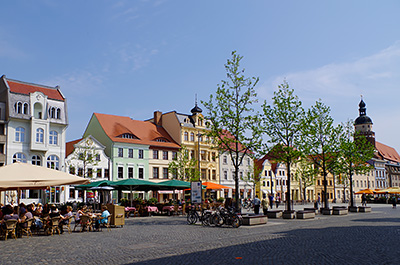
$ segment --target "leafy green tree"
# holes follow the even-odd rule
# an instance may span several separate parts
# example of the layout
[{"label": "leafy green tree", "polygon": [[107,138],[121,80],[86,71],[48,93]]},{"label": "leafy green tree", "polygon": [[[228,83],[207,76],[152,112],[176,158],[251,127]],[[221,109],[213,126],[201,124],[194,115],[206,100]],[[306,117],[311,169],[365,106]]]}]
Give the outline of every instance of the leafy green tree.
[{"label": "leafy green tree", "polygon": [[206,134],[215,141],[215,145],[221,153],[227,152],[234,167],[235,193],[235,205],[238,210],[239,207],[239,167],[243,160],[246,154],[252,156],[260,147],[262,142],[261,131],[259,127],[260,121],[259,116],[251,106],[257,102],[257,96],[255,91],[255,87],[259,79],[254,77],[248,78],[244,76],[244,69],[240,69],[240,63],[243,57],[238,55],[236,51],[232,51],[232,58],[227,60],[225,67],[227,74],[227,79],[221,81],[217,88],[215,96],[211,94],[208,102],[201,102],[207,110],[205,117],[207,121],[208,130],[206,130]]},{"label": "leafy green tree", "polygon": [[292,174],[291,173],[291,165],[296,162],[302,154],[296,146],[296,141],[300,136],[300,129],[303,124],[304,114],[304,110],[302,107],[302,103],[294,93],[294,90],[289,88],[289,85],[285,80],[284,83],[278,86],[279,90],[274,92],[274,96],[272,101],[272,105],[268,105],[265,101],[262,106],[263,110],[263,131],[268,137],[267,143],[273,147],[270,149],[269,154],[275,162],[279,162],[284,163],[287,169],[287,182],[286,205],[286,210],[291,212],[291,191],[290,187]]},{"label": "leafy green tree", "polygon": [[355,174],[365,174],[373,169],[372,165],[368,164],[368,160],[370,160],[374,155],[375,149],[373,145],[365,136],[354,130],[354,122],[350,120],[342,126],[344,129],[341,135],[340,140],[340,163],[341,167],[340,168],[342,173],[347,175],[349,181],[350,187],[350,206],[353,207],[354,205],[353,188],[353,183],[352,176]]},{"label": "leafy green tree", "polygon": [[300,187],[303,194],[303,200],[307,200],[306,195],[306,189],[311,186],[315,185],[316,178],[318,175],[318,169],[315,168],[313,164],[308,158],[304,157],[297,164],[296,170],[294,176],[294,180],[298,181]]},{"label": "leafy green tree", "polygon": [[334,126],[334,121],[330,114],[330,108],[324,104],[319,100],[311,108],[307,110],[303,126],[301,126],[301,137],[298,143],[299,148],[312,160],[314,164],[320,171],[323,177],[323,184],[324,188],[322,196],[324,208],[328,208],[327,181],[327,176],[334,162],[335,164],[339,156],[339,139],[342,129],[341,125]]},{"label": "leafy green tree", "polygon": [[188,149],[184,146],[177,152],[176,157],[172,158],[174,159],[169,164],[169,172],[171,172],[174,179],[190,181],[198,181],[200,178],[200,173],[197,168],[197,160],[189,157],[189,153]]},{"label": "leafy green tree", "polygon": [[[100,156],[99,152],[95,147],[92,139],[87,138],[83,143],[75,146],[75,150],[72,154],[71,158],[67,163],[68,168],[70,168],[71,173],[71,168],[75,169],[71,161],[78,161],[77,166],[82,165],[82,176],[86,178],[93,178],[93,171],[90,170],[94,167],[98,165],[100,161],[99,156]],[[78,169],[78,174],[81,175],[79,171]]]}]

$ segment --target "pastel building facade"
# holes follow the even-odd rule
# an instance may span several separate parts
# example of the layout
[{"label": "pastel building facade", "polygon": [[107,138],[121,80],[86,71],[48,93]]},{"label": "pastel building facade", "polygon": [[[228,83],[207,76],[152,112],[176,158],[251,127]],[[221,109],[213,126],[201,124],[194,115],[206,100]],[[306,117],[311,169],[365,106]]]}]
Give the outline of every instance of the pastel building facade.
[{"label": "pastel building facade", "polygon": [[[35,165],[48,167],[58,170],[65,171],[65,139],[66,129],[68,125],[67,104],[66,100],[59,87],[52,87],[30,83],[9,79],[3,75],[0,80],[0,165],[10,164],[16,162],[30,163]],[[64,187],[53,187],[48,190],[29,190],[23,191],[21,197],[22,201],[27,203],[34,202],[64,202],[67,196]]]}]

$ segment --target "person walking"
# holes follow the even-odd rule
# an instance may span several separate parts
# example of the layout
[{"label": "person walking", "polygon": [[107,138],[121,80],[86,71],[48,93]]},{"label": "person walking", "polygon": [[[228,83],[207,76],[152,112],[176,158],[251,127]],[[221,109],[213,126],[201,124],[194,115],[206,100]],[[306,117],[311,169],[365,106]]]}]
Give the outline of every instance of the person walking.
[{"label": "person walking", "polygon": [[256,195],[253,201],[254,207],[254,212],[257,216],[259,213],[259,211],[261,202],[259,198],[258,199],[258,195]]},{"label": "person walking", "polygon": [[267,215],[268,207],[268,201],[265,194],[263,194],[263,200],[261,202],[262,207],[263,211],[263,214],[266,215]]},{"label": "person walking", "polygon": [[274,198],[272,194],[270,194],[269,197],[269,203],[271,210],[273,207]]},{"label": "person walking", "polygon": [[396,208],[397,203],[397,199],[394,195],[392,198],[392,204],[393,208]]},{"label": "person walking", "polygon": [[362,194],[362,206],[366,206],[366,195],[364,194]]},{"label": "person walking", "polygon": [[279,195],[278,195],[275,201],[276,204],[276,208],[278,208],[280,203],[280,199]]}]

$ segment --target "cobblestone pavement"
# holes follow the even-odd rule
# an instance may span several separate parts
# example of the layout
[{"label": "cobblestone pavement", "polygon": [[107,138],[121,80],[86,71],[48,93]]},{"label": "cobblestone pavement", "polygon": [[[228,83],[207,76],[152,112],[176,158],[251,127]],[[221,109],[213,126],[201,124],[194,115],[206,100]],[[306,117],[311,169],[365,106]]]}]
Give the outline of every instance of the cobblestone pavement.
[{"label": "cobblestone pavement", "polygon": [[[20,264],[29,262],[35,264],[143,264],[358,264],[366,262],[370,264],[400,264],[399,240],[400,236],[400,209],[394,209],[389,205],[372,205],[372,213],[350,213],[344,216],[335,216],[317,215],[315,219],[297,220],[269,219],[267,224],[249,227],[243,226],[237,229],[225,227],[203,227],[199,225],[187,225],[185,216],[173,217],[161,216],[134,218],[127,219],[124,228],[114,228],[110,233],[105,229],[101,232],[88,232],[46,236],[37,236],[0,241],[0,264]],[[297,205],[296,209],[304,207]]]}]

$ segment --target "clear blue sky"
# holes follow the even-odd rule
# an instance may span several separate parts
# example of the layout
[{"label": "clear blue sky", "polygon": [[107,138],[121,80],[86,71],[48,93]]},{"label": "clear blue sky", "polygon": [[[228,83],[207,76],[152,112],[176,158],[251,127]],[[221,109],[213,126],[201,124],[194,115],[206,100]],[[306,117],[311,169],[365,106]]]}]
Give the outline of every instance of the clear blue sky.
[{"label": "clear blue sky", "polygon": [[0,31],[0,73],[13,79],[53,86],[59,85],[68,101],[69,126],[67,132],[67,140],[80,139],[93,112],[128,116],[140,120],[151,118],[155,109],[164,112],[175,110],[182,113],[190,113],[197,92],[199,100],[207,100],[225,76],[224,65],[234,49],[244,57],[242,64],[248,76],[256,76],[261,79],[257,89],[261,101],[270,99],[274,90],[285,78],[307,107],[320,99],[332,108],[332,115],[337,123],[356,118],[361,93],[367,105],[367,114],[372,118],[377,140],[393,147],[400,153],[399,133],[400,129],[400,0],[374,1],[360,0],[310,1],[257,1],[213,0],[199,1],[176,0],[142,1],[85,1],[17,0],[1,2]]}]

